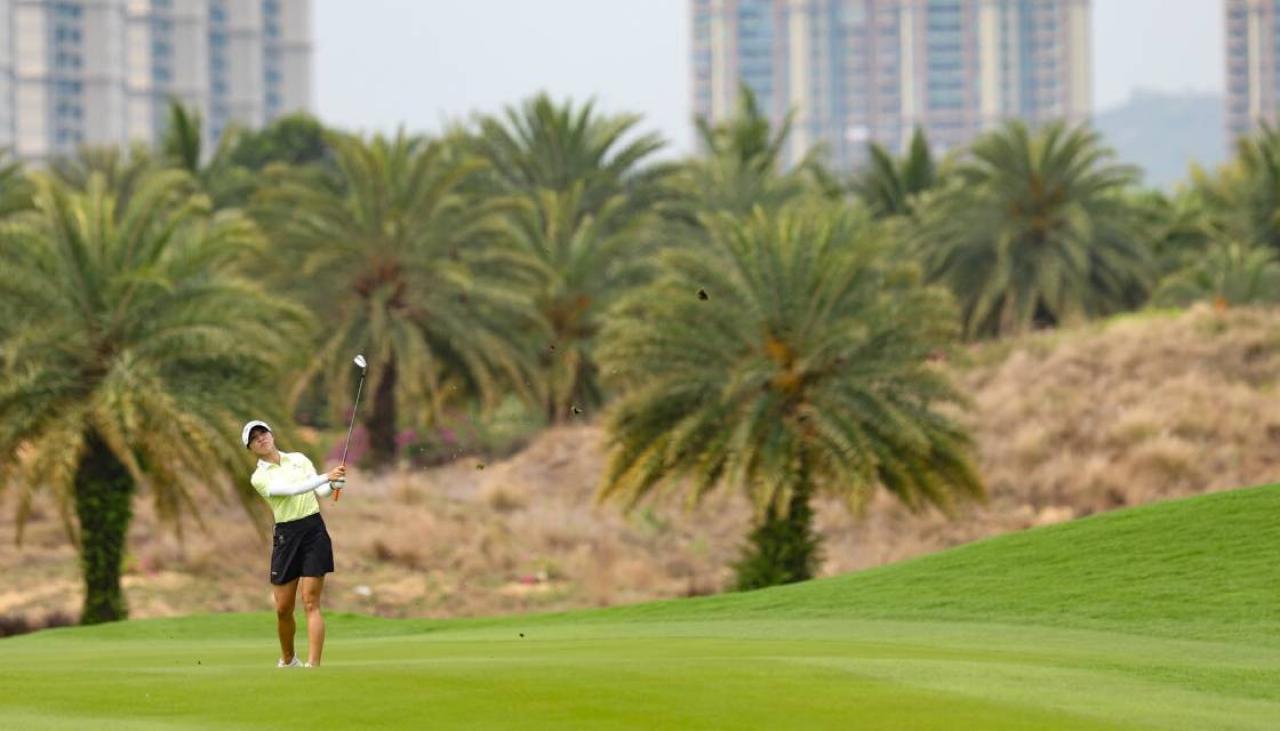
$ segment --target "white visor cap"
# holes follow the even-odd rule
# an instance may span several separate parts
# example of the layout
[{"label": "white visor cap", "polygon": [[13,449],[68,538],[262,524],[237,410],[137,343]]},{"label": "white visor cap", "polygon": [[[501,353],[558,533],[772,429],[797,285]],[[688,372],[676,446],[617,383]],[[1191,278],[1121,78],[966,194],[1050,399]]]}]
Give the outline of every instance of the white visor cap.
[{"label": "white visor cap", "polygon": [[266,422],[259,420],[251,420],[245,424],[242,430],[242,444],[247,448],[249,445],[250,434],[255,427],[261,427],[269,432],[273,431]]}]

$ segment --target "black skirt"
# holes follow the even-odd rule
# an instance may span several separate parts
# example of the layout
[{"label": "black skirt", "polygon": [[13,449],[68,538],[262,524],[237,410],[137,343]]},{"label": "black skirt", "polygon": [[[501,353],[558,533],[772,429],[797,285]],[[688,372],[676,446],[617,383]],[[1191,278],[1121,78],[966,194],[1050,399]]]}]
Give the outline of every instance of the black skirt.
[{"label": "black skirt", "polygon": [[334,570],[333,552],[330,537],[320,514],[316,513],[300,519],[276,524],[274,530],[270,582],[276,585],[284,585],[302,576],[321,577]]}]

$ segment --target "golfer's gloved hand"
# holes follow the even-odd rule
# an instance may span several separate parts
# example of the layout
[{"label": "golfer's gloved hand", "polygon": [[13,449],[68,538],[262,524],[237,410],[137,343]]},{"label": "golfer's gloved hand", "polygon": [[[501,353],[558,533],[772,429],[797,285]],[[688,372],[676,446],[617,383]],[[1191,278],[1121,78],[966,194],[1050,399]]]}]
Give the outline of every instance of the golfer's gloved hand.
[{"label": "golfer's gloved hand", "polygon": [[341,465],[331,470],[326,476],[330,479],[323,491],[319,490],[316,492],[322,497],[327,496],[336,490],[340,490],[345,487],[345,466]]}]

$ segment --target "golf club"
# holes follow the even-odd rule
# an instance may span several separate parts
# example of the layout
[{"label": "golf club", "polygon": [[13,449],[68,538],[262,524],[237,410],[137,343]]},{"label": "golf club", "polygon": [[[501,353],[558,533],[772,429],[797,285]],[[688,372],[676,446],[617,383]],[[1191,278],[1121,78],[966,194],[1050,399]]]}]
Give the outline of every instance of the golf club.
[{"label": "golf club", "polygon": [[[361,369],[361,375],[353,408],[348,433],[345,444],[341,463],[345,468],[345,464],[347,456],[363,384],[367,370],[367,362],[363,354],[357,354],[353,360],[354,364]],[[342,487],[345,483],[345,478],[335,482],[334,493],[334,502],[339,501]]]}]

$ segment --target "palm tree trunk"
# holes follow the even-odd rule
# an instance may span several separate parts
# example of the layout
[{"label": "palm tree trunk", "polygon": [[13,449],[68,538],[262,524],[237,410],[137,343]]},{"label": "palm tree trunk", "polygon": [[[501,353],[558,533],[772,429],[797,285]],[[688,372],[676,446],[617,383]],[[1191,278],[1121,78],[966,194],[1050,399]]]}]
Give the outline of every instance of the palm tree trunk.
[{"label": "palm tree trunk", "polygon": [[[566,359],[558,363],[547,361],[545,367],[548,377],[549,388],[545,404],[545,413],[547,424],[553,426],[569,423],[584,409],[597,405],[599,400],[593,389],[593,366],[591,360],[584,355],[571,355],[567,351],[562,357]],[[568,389],[559,390],[556,385],[567,382]],[[568,341],[569,337],[561,337],[560,342]],[[558,373],[557,365],[565,370]]]},{"label": "palm tree trunk", "polygon": [[[562,415],[558,397],[559,371],[558,366],[563,355],[557,353],[553,351],[549,352],[544,350],[540,355],[541,367],[546,379],[546,395],[544,405],[544,414],[547,424],[553,426],[561,423]],[[561,339],[557,336],[557,343]]]},{"label": "palm tree trunk", "polygon": [[544,414],[546,422],[549,426],[553,426],[557,425],[561,422],[560,415],[560,410],[557,404],[557,400],[554,394],[554,384],[550,388],[544,404]]},{"label": "palm tree trunk", "polygon": [[735,567],[737,590],[748,590],[807,580],[814,575],[820,559],[820,537],[813,531],[813,512],[809,503],[813,489],[806,471],[792,495],[784,515],[771,504],[763,519],[751,533],[749,547]]},{"label": "palm tree trunk", "polygon": [[80,528],[80,555],[86,590],[81,624],[92,624],[121,620],[127,617],[127,604],[121,588],[121,572],[128,527],[132,517],[131,502],[135,487],[132,477],[95,431],[91,430],[87,436],[85,453],[81,458],[74,480],[74,501]]},{"label": "palm tree trunk", "polygon": [[395,457],[397,419],[395,397],[395,389],[398,376],[394,359],[387,365],[374,397],[373,407],[371,415],[366,423],[370,441],[370,461],[375,467],[389,464]]}]

